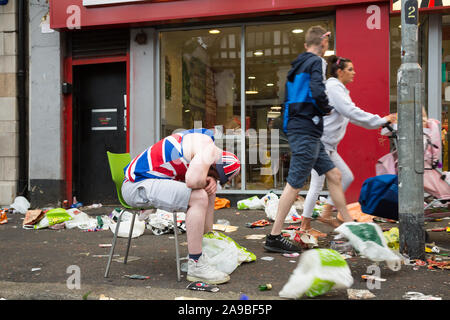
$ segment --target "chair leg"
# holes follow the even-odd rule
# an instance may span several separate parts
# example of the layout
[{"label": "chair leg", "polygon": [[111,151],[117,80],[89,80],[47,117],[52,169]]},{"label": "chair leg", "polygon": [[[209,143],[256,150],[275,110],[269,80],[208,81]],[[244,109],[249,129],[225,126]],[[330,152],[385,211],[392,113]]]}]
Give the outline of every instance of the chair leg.
[{"label": "chair leg", "polygon": [[128,241],[127,248],[124,260],[124,264],[128,263],[127,262],[129,250],[132,236],[136,214],[134,212],[133,215],[131,223],[130,228],[128,239]]},{"label": "chair leg", "polygon": [[179,248],[178,243],[178,235],[177,220],[177,216],[176,212],[173,212],[174,233],[175,243],[176,255],[177,273],[177,281],[179,282],[181,281],[180,268]]},{"label": "chair leg", "polygon": [[118,220],[114,234],[112,246],[110,252],[108,259],[106,270],[104,277],[107,278],[109,274],[109,271],[112,259],[114,252],[118,234],[118,231],[119,229],[122,216],[125,210],[122,210],[120,214],[119,215]]}]

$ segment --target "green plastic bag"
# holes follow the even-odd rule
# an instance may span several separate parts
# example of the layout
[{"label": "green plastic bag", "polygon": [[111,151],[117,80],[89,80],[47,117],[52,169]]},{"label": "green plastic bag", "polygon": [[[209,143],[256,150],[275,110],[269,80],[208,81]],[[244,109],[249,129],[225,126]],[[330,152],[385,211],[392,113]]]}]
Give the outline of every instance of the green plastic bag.
[{"label": "green plastic bag", "polygon": [[63,208],[56,208],[48,211],[42,219],[35,226],[34,224],[34,229],[41,229],[61,223],[72,219],[72,218],[67,211]]},{"label": "green plastic bag", "polygon": [[247,209],[253,210],[264,209],[264,205],[263,201],[256,196],[252,196],[252,197],[238,201],[237,203],[237,207],[239,210],[243,210]]},{"label": "green plastic bag", "polygon": [[312,298],[322,295],[333,289],[349,288],[353,283],[353,277],[346,261],[337,251],[330,249],[311,249],[304,252],[301,256],[297,267],[287,282],[279,293],[280,297],[294,299],[298,299],[305,295]]}]

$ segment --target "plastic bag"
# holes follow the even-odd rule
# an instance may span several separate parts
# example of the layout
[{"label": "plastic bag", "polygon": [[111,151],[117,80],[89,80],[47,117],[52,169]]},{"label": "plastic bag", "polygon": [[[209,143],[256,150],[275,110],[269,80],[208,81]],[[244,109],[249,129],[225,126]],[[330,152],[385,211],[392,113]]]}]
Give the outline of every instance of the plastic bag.
[{"label": "plastic bag", "polygon": [[[145,222],[135,218],[132,235],[131,237],[134,238],[141,236],[144,233],[145,229]],[[128,220],[124,221],[121,221],[118,232],[118,237],[128,238],[132,220]],[[117,223],[111,223],[109,227],[114,234],[117,226]]]},{"label": "plastic bag", "polygon": [[365,223],[349,222],[343,224],[334,230],[336,232],[348,239],[357,252],[371,260],[376,262],[385,261],[390,269],[394,271],[400,270],[402,258],[388,247],[384,236],[380,227],[374,223]]},{"label": "plastic bag", "polygon": [[72,218],[67,212],[64,208],[56,208],[50,210],[46,212],[44,217],[36,224],[33,227],[33,229],[41,229],[65,222],[72,219]]},{"label": "plastic bag", "polygon": [[306,251],[300,256],[299,263],[287,282],[279,293],[279,296],[285,298],[298,299],[305,295],[309,297],[316,297],[324,294],[332,289],[350,288],[353,283],[353,277],[345,259],[336,251],[331,249],[311,249]]},{"label": "plastic bag", "polygon": [[67,210],[67,212],[72,218],[72,219],[65,222],[65,225],[67,229],[71,229],[77,227],[84,230],[94,228],[97,226],[97,220],[93,218],[92,218],[85,213],[76,208],[72,208],[72,209]]},{"label": "plastic bag", "polygon": [[218,210],[222,208],[229,208],[230,206],[230,200],[229,200],[225,198],[220,198],[216,197],[215,200],[214,210]]},{"label": "plastic bag", "polygon": [[[160,235],[168,233],[173,232],[173,213],[164,210],[159,209],[158,208],[154,214],[149,214],[148,219],[148,223],[147,228],[151,230],[155,235]],[[185,223],[185,219],[186,215],[184,212],[177,212],[177,228],[182,232],[186,231]]]},{"label": "plastic bag", "polygon": [[[268,200],[265,207],[265,211],[266,215],[270,220],[274,221],[276,217],[278,207],[279,199],[275,199],[271,200]],[[298,213],[295,206],[293,205],[285,219],[285,223],[297,223],[301,222],[301,217]]]},{"label": "plastic bag", "polygon": [[263,203],[259,197],[257,196],[252,196],[252,197],[238,201],[237,203],[237,207],[239,210],[243,210],[247,209],[252,210],[260,210],[264,209],[264,207]]},{"label": "plastic bag", "polygon": [[233,239],[227,236],[222,233],[213,231],[208,233],[203,236],[202,245],[202,251],[205,252],[208,258],[208,264],[212,265],[218,270],[230,274],[243,262],[250,262],[256,260],[256,256],[245,248],[236,243]]},{"label": "plastic bag", "polygon": [[393,227],[395,228],[392,228],[388,231],[383,232],[384,238],[385,236],[386,242],[388,247],[394,250],[399,250],[399,230],[397,227]]},{"label": "plastic bag", "polygon": [[30,204],[28,200],[24,197],[23,196],[19,196],[15,198],[14,202],[9,206],[12,208],[23,214],[26,214],[27,210],[30,208]]}]

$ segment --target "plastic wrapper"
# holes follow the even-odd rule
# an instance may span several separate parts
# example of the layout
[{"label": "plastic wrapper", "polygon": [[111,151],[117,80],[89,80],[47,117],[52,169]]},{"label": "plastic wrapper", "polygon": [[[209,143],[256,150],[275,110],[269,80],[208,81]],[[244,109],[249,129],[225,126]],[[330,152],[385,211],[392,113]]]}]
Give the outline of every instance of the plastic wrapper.
[{"label": "plastic wrapper", "polygon": [[402,258],[400,255],[389,248],[381,229],[376,223],[365,223],[349,222],[341,225],[333,231],[336,232],[347,238],[357,252],[371,260],[377,262],[385,261],[390,269],[394,271],[400,270]]},{"label": "plastic wrapper", "polygon": [[205,252],[208,258],[208,264],[212,265],[218,270],[230,274],[243,262],[251,262],[256,260],[256,256],[245,248],[236,243],[233,239],[227,236],[222,233],[213,231],[208,233],[203,236],[202,245],[202,251]]},{"label": "plastic wrapper", "polygon": [[337,251],[330,249],[311,249],[306,251],[301,255],[297,266],[287,282],[279,293],[279,297],[294,299],[298,299],[306,295],[307,296],[313,298],[324,294],[332,289],[340,289],[352,287],[353,282],[353,278],[347,263]]},{"label": "plastic wrapper", "polygon": [[392,228],[388,231],[383,232],[383,234],[384,236],[388,247],[394,250],[399,250],[399,230],[397,227],[393,227],[395,228]]},{"label": "plastic wrapper", "polygon": [[14,201],[10,206],[12,208],[23,214],[26,214],[27,210],[30,208],[30,204],[28,200],[25,197],[21,196],[17,196]]},{"label": "plastic wrapper", "polygon": [[[274,199],[272,200],[268,200],[265,207],[265,211],[267,218],[268,218],[273,221],[275,220],[277,213],[279,201],[279,199]],[[301,217],[298,213],[295,206],[293,205],[285,219],[285,223],[297,223],[301,222]]]},{"label": "plastic wrapper", "polygon": [[60,224],[67,221],[72,219],[72,218],[65,209],[61,208],[56,208],[50,210],[46,212],[44,217],[36,224],[33,226],[33,229],[40,229],[47,228],[54,225]]}]

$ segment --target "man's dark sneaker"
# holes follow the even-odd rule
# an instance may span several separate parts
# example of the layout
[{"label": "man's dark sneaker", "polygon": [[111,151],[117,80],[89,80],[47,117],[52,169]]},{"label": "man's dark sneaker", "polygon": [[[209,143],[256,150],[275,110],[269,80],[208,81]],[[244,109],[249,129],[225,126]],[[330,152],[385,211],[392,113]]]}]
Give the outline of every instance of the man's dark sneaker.
[{"label": "man's dark sneaker", "polygon": [[270,234],[266,236],[266,239],[264,247],[266,250],[271,252],[286,253],[300,252],[302,251],[301,247],[297,246],[287,239],[281,235],[276,236],[272,236]]}]

